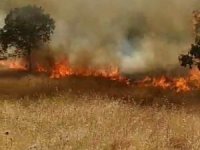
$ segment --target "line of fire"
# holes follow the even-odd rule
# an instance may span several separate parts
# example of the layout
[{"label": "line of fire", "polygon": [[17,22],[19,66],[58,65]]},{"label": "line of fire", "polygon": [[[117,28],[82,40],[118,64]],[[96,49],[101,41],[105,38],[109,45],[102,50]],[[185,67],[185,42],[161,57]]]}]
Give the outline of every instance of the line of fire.
[{"label": "line of fire", "polygon": [[[7,16],[5,20],[5,26],[0,31],[0,40],[1,46],[0,65],[7,68],[12,69],[30,72],[45,73],[52,79],[57,79],[72,76],[86,76],[101,77],[120,82],[129,86],[135,86],[150,87],[161,88],[164,90],[174,90],[177,92],[188,92],[188,91],[200,89],[200,73],[198,69],[200,69],[200,11],[193,11],[193,23],[195,36],[195,40],[194,44],[192,44],[188,54],[183,54],[179,56],[179,59],[181,66],[192,68],[191,69],[188,74],[188,75],[180,77],[170,77],[163,75],[159,77],[153,77],[147,76],[140,80],[131,80],[120,72],[120,67],[111,65],[101,68],[73,68],[66,57],[59,60],[55,60],[49,62],[50,65],[46,66],[34,61],[32,57],[33,49],[39,48],[41,43],[48,43],[55,28],[55,23],[53,19],[47,14],[45,14],[43,9],[39,7],[33,6],[29,6],[18,9],[18,8],[11,11]],[[39,18],[35,23],[31,22],[32,17]],[[37,15],[26,15],[25,19],[24,21],[24,13],[29,14],[32,12]]]}]

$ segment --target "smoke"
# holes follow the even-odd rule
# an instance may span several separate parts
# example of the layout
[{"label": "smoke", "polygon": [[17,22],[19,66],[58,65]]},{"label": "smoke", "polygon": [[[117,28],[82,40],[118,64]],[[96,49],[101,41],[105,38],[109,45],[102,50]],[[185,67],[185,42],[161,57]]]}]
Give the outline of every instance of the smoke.
[{"label": "smoke", "polygon": [[33,4],[44,7],[45,11],[52,15],[56,22],[56,29],[51,44],[51,48],[54,50],[62,50],[68,57],[71,64],[77,66],[91,66],[114,65],[119,66],[122,72],[129,73],[142,72],[162,68],[168,69],[178,66],[178,60],[177,58],[180,53],[187,50],[193,40],[192,21],[192,11],[197,9],[200,4],[199,0],[156,0],[152,1],[142,0],[103,0],[99,1],[87,0],[58,0],[2,0],[0,7],[0,25],[3,25],[2,20],[3,16],[12,8],[19,7],[29,4]]}]

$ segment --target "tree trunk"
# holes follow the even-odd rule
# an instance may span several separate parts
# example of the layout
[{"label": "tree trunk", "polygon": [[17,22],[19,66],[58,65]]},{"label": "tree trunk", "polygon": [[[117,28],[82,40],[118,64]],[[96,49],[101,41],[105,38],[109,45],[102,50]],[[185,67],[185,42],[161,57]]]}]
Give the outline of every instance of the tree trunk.
[{"label": "tree trunk", "polygon": [[32,56],[31,49],[29,49],[28,52],[28,70],[31,74],[32,70]]}]

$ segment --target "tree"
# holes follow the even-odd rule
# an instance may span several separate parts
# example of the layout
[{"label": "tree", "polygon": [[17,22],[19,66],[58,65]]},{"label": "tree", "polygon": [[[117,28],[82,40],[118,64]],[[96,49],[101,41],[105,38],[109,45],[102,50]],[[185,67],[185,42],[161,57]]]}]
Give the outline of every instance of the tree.
[{"label": "tree", "polygon": [[15,9],[10,11],[6,17],[5,20],[5,26],[1,29],[0,30],[0,43],[4,52],[5,51],[10,47],[15,47],[21,51],[26,55],[28,56],[29,67],[29,71],[32,71],[32,61],[31,59],[32,51],[37,49],[42,45],[47,42],[50,41],[50,38],[54,31],[55,27],[55,23],[53,19],[51,18],[49,14],[45,14],[43,9],[41,7],[33,6],[24,6],[26,7],[19,8],[15,8]]},{"label": "tree", "polygon": [[200,71],[200,11],[194,11],[193,14],[194,18],[193,21],[195,36],[195,40],[194,44],[192,44],[190,49],[188,53],[189,54],[183,54],[179,56],[179,61],[181,62],[181,66],[187,67],[188,65],[191,69],[193,65],[196,65],[199,69]]}]

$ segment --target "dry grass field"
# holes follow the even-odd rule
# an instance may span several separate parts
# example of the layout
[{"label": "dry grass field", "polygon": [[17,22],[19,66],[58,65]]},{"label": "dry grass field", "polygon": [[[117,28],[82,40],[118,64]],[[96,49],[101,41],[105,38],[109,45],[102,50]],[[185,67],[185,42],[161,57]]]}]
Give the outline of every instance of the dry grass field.
[{"label": "dry grass field", "polygon": [[0,76],[0,150],[87,150],[141,150],[196,150],[200,149],[200,113],[198,104],[199,96],[198,91],[186,94],[150,88],[128,87],[120,83],[103,79],[80,77],[73,77],[57,80],[50,79],[45,76],[29,75],[25,73],[18,73],[12,72],[2,72]]}]

